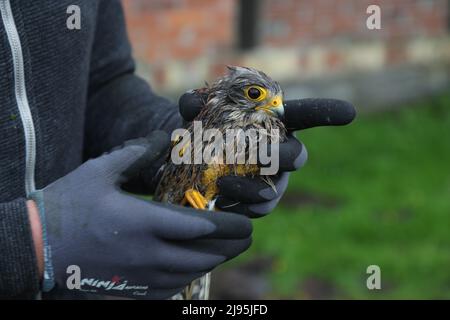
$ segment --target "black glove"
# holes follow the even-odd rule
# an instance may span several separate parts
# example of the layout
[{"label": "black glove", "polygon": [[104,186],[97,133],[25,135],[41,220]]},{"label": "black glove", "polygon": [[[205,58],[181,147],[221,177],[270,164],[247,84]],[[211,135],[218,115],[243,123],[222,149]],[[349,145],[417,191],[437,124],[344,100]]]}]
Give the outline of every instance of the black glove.
[{"label": "black glove", "polygon": [[121,148],[85,163],[72,172],[32,195],[38,206],[43,226],[45,250],[45,265],[44,292],[55,287],[61,290],[67,290],[66,282],[69,275],[65,272],[70,265],[77,265],[81,271],[81,278],[85,280],[81,288],[93,293],[141,298],[167,298],[178,292],[194,279],[208,272],[219,264],[236,256],[248,248],[251,242],[252,227],[249,219],[241,215],[231,213],[202,211],[143,200],[122,192],[119,186],[144,168],[150,166],[169,146],[169,138],[166,133],[156,132],[149,137],[128,142]]},{"label": "black glove", "polygon": [[[220,193],[216,204],[221,210],[238,212],[253,218],[263,216],[272,211],[279,201],[287,188],[289,176],[289,172],[294,171],[303,166],[307,159],[307,151],[303,144],[292,134],[293,131],[306,129],[318,126],[339,125],[345,125],[351,122],[355,116],[355,109],[349,102],[333,99],[299,99],[284,102],[284,123],[289,132],[288,140],[280,145],[280,161],[278,175],[271,177],[275,185],[276,192],[258,176],[254,178],[237,176],[229,176],[221,178],[218,183]],[[180,112],[185,121],[193,121],[204,105],[206,97],[196,94],[193,90],[182,95],[179,102]]]}]

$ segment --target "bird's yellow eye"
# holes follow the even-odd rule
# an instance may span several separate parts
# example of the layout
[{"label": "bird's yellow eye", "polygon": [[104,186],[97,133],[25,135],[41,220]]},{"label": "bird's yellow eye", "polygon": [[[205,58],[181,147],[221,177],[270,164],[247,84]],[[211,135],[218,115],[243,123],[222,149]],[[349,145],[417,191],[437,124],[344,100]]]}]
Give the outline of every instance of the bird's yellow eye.
[{"label": "bird's yellow eye", "polygon": [[259,86],[250,86],[246,88],[245,87],[244,93],[245,91],[245,95],[249,100],[257,102],[261,101],[265,99],[267,95],[267,90]]}]

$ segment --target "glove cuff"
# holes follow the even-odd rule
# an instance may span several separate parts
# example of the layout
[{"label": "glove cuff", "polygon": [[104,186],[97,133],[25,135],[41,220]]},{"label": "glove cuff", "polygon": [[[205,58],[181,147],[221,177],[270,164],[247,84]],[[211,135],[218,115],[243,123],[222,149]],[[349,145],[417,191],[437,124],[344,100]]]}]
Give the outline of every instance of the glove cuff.
[{"label": "glove cuff", "polygon": [[44,273],[42,285],[42,292],[48,292],[54,288],[55,284],[54,271],[53,269],[51,252],[51,248],[48,241],[47,230],[46,225],[45,210],[43,193],[40,189],[30,194],[30,199],[34,200],[38,208],[42,229],[43,246],[44,258]]}]

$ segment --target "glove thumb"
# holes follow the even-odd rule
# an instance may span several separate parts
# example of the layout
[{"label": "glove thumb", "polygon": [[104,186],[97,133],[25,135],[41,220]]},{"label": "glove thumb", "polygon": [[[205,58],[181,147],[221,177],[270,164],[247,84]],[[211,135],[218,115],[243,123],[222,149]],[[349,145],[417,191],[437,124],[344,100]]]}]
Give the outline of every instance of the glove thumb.
[{"label": "glove thumb", "polygon": [[110,173],[116,179],[120,177],[122,182],[137,174],[144,168],[151,166],[152,162],[161,157],[168,149],[170,145],[170,139],[167,133],[160,131],[154,131],[146,137],[127,141],[122,147],[116,148],[110,153],[103,156],[95,160],[101,162],[104,170]]},{"label": "glove thumb", "polygon": [[179,111],[185,121],[190,122],[194,120],[194,119],[200,112],[204,106],[207,99],[207,94],[200,93],[198,90],[190,90],[185,93],[180,97],[179,102]]}]

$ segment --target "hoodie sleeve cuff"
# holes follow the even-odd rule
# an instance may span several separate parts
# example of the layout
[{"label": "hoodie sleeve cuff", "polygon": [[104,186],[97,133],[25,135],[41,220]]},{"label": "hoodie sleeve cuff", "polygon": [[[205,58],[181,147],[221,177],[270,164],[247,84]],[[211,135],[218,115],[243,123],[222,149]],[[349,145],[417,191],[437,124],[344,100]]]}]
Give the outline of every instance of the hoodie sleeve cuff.
[{"label": "hoodie sleeve cuff", "polygon": [[51,253],[51,248],[48,242],[47,230],[45,213],[45,209],[43,195],[42,191],[39,190],[34,192],[29,197],[34,200],[38,208],[40,218],[42,227],[42,232],[44,255],[44,272],[42,284],[42,291],[47,292],[51,291],[55,287],[54,273],[52,264]]},{"label": "hoodie sleeve cuff", "polygon": [[39,279],[34,246],[25,198],[21,198],[10,202],[4,203],[0,203],[0,246],[1,250],[0,261],[0,297],[11,298],[34,298],[39,291]]}]

